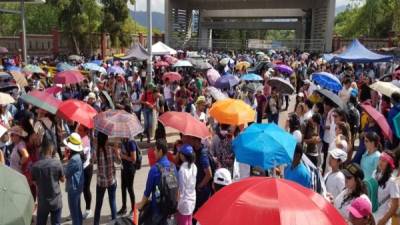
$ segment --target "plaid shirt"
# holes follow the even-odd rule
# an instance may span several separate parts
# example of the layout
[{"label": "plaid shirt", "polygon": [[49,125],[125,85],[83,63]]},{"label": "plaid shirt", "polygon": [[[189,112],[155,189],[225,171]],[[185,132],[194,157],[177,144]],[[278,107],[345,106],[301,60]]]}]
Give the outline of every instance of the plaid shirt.
[{"label": "plaid shirt", "polygon": [[100,187],[108,187],[115,183],[116,181],[116,169],[114,163],[115,162],[120,163],[120,162],[119,158],[115,155],[115,152],[112,147],[108,146],[106,146],[105,151],[99,151],[99,155],[96,155],[97,161],[97,165],[98,169],[97,174],[97,185]]}]

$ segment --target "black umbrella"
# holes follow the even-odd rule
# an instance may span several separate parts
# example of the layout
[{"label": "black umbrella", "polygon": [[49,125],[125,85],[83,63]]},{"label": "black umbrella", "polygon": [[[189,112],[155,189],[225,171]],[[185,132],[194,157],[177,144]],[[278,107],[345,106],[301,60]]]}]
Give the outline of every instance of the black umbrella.
[{"label": "black umbrella", "polygon": [[328,99],[337,106],[343,109],[344,109],[345,105],[338,95],[328,90],[325,89],[321,89],[316,91],[323,96],[327,99]]},{"label": "black umbrella", "polygon": [[290,82],[282,78],[277,77],[273,77],[269,79],[268,82],[269,85],[276,88],[278,92],[282,93],[283,94],[290,94],[290,95],[294,93],[295,91],[294,87],[292,86]]}]

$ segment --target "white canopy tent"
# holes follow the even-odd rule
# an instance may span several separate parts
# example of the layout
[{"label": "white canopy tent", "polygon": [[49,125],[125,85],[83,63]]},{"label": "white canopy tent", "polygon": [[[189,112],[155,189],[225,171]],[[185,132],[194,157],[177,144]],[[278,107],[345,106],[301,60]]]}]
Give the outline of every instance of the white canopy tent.
[{"label": "white canopy tent", "polygon": [[152,51],[153,55],[176,55],[177,53],[178,52],[165,44],[159,41],[159,42],[155,43],[157,44],[152,45]]}]

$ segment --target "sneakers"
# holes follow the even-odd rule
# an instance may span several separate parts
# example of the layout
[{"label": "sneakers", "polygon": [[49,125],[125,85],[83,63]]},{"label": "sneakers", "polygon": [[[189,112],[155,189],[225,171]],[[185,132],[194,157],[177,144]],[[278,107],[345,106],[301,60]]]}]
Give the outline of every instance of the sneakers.
[{"label": "sneakers", "polygon": [[126,214],[127,212],[126,208],[122,207],[117,213],[117,215],[122,216]]},{"label": "sneakers", "polygon": [[83,219],[86,219],[90,217],[92,212],[91,211],[89,208],[88,211],[87,209],[83,215]]}]

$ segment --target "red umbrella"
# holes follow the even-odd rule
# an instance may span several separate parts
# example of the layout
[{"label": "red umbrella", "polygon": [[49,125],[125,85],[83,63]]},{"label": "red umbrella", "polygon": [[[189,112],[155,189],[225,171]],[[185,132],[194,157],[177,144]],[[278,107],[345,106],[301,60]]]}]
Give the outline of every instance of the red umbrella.
[{"label": "red umbrella", "polygon": [[61,103],[61,104],[58,109],[57,114],[59,116],[63,118],[63,119],[70,120],[77,122],[89,128],[93,128],[94,126],[93,118],[96,116],[97,112],[95,109],[86,103],[78,100],[70,99],[72,100],[67,100]]},{"label": "red umbrella", "polygon": [[322,196],[291,181],[281,179],[260,177],[253,177],[237,182],[225,187],[210,198],[198,211],[194,217],[203,225],[240,225],[244,224],[259,225],[322,225],[346,225],[347,223],[333,205],[326,201]]},{"label": "red umbrella", "polygon": [[79,71],[75,70],[65,70],[67,71],[58,72],[54,78],[54,82],[57,84],[72,84],[79,83],[84,80],[84,77]]},{"label": "red umbrella", "polygon": [[366,113],[376,122],[381,129],[383,135],[391,141],[393,140],[393,134],[391,129],[386,119],[382,114],[369,104],[364,103],[360,105]]},{"label": "red umbrella", "polygon": [[178,81],[179,81],[183,78],[182,77],[179,73],[175,72],[167,72],[163,75],[162,79],[165,80],[168,78],[171,82]]},{"label": "red umbrella", "polygon": [[211,135],[208,129],[205,124],[201,122],[188,113],[184,112],[165,112],[160,116],[158,120],[165,126],[167,126],[175,129],[179,131],[185,135],[190,136],[201,138],[205,138]]},{"label": "red umbrella", "polygon": [[62,91],[62,88],[57,86],[53,86],[48,88],[47,88],[43,91],[45,92],[53,95],[58,93]]},{"label": "red umbrella", "polygon": [[158,61],[155,63],[155,67],[168,67],[169,65],[169,63],[165,61]]}]

